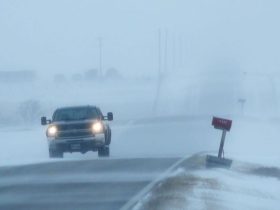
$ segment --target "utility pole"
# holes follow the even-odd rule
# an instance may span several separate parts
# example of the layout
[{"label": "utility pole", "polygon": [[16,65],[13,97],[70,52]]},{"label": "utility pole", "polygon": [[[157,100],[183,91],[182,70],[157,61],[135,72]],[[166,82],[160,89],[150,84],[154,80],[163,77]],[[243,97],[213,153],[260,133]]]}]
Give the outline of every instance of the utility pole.
[{"label": "utility pole", "polygon": [[161,68],[161,61],[162,63],[161,58],[161,29],[159,29],[158,32],[158,77],[156,93],[154,104],[153,111],[154,109],[154,113],[156,113],[158,104],[159,97],[160,93],[161,83],[161,73],[162,75]]},{"label": "utility pole", "polygon": [[241,109],[242,117],[244,114],[244,108],[246,101],[246,99],[244,98],[239,98],[238,101],[241,105]]},{"label": "utility pole", "polygon": [[173,41],[172,52],[173,50],[172,55],[172,69],[174,70],[176,66],[176,35],[177,34],[173,35]]},{"label": "utility pole", "polygon": [[99,46],[99,75],[101,78],[103,74],[102,69],[102,47],[103,47],[102,43],[103,45],[102,41],[102,37],[100,37],[98,38]]},{"label": "utility pole", "polygon": [[160,78],[161,74],[161,29],[159,29],[158,34],[158,79]]},{"label": "utility pole", "polygon": [[166,74],[168,70],[168,66],[167,68],[168,62],[167,64],[168,58],[167,60],[168,53],[167,55],[168,49],[168,31],[166,28],[165,33],[165,42],[164,57],[164,73]]},{"label": "utility pole", "polygon": [[181,33],[178,38],[179,42],[178,48],[179,60],[179,67],[182,68],[183,66],[183,48],[184,44],[183,43],[183,39],[181,35]]}]

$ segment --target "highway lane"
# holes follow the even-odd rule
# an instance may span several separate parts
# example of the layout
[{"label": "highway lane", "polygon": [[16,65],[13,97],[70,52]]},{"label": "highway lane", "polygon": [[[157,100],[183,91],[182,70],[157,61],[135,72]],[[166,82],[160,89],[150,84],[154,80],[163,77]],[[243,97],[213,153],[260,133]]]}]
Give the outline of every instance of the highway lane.
[{"label": "highway lane", "polygon": [[0,209],[11,210],[65,210],[82,210],[86,209],[109,210],[119,209],[133,196],[167,169],[179,159],[175,158],[134,158],[132,159],[101,159],[66,161],[65,160],[34,164],[17,166],[8,166],[0,168]]}]

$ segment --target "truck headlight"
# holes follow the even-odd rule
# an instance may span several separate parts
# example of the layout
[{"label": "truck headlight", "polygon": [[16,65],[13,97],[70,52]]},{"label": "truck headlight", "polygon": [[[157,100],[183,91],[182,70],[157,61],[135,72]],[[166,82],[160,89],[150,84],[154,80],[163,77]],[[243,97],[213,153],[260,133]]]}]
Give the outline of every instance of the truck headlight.
[{"label": "truck headlight", "polygon": [[50,137],[55,137],[57,133],[57,131],[58,131],[56,126],[50,126],[47,131],[47,136]]},{"label": "truck headlight", "polygon": [[103,126],[101,122],[97,122],[93,124],[92,127],[92,131],[95,133],[99,133],[103,132]]}]

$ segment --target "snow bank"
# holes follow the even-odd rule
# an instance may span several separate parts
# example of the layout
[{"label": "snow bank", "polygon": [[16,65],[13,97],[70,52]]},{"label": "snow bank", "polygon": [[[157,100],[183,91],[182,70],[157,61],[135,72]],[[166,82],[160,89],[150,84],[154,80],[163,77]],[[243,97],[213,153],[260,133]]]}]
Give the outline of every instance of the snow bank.
[{"label": "snow bank", "polygon": [[180,168],[175,171],[166,178],[157,183],[153,188],[132,210],[180,210],[189,209],[196,210],[211,209],[215,210],[226,209],[236,209],[240,210],[244,209],[255,209],[264,210],[268,209],[273,210],[279,209],[280,191],[280,170],[276,168],[267,168],[260,166],[242,163],[239,163],[230,170],[222,169],[207,169],[198,167],[195,169]]}]

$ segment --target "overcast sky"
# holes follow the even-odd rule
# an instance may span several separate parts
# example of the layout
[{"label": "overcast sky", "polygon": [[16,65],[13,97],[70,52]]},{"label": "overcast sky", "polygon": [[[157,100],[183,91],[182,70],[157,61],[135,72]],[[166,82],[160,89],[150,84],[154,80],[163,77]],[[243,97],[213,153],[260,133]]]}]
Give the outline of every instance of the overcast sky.
[{"label": "overcast sky", "polygon": [[167,43],[168,67],[170,71],[181,68],[185,71],[193,71],[197,70],[208,71],[215,69],[238,68],[244,71],[277,71],[279,64],[280,35],[279,22],[280,1],[264,0],[215,0],[211,1],[163,0],[99,0],[0,0],[0,70],[16,70],[29,69],[44,73],[54,74],[63,72],[78,73],[93,68],[99,68],[98,37],[103,37],[103,61],[104,69],[114,67],[130,75],[153,75],[157,73],[158,57],[158,29],[162,28],[162,36],[168,31]]}]

